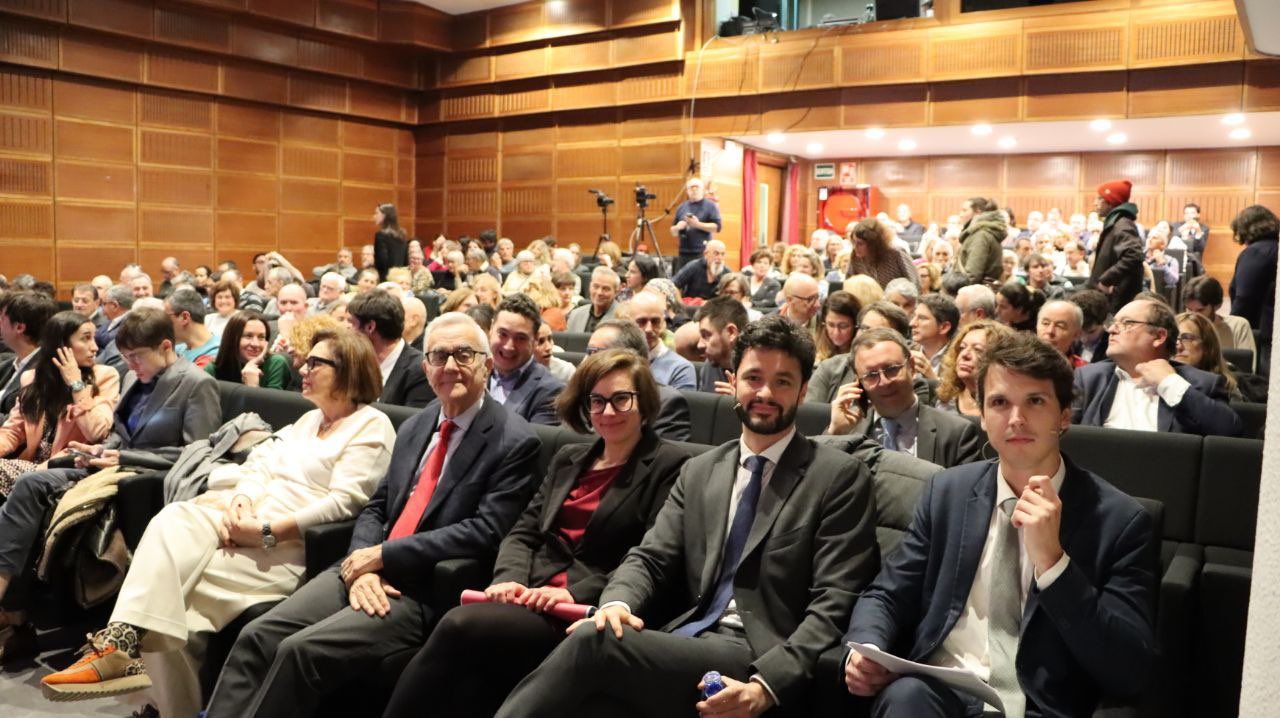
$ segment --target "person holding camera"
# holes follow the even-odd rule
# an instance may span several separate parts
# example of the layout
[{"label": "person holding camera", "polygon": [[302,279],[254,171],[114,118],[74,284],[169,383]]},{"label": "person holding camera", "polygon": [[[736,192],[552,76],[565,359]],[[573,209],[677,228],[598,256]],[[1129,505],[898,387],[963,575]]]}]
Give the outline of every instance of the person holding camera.
[{"label": "person holding camera", "polygon": [[692,177],[686,184],[687,199],[677,208],[671,234],[679,239],[676,271],[685,264],[701,259],[707,242],[722,229],[722,221],[717,204],[706,196],[704,183],[699,177]]}]

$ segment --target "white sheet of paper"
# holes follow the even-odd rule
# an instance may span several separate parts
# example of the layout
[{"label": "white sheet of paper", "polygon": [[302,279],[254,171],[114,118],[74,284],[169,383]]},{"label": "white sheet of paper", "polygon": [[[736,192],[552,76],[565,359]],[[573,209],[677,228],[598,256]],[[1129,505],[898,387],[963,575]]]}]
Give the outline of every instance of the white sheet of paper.
[{"label": "white sheet of paper", "polygon": [[927,675],[942,681],[952,687],[975,696],[1004,713],[1003,704],[995,690],[971,671],[960,668],[940,667],[914,662],[891,655],[871,645],[852,642],[847,642],[848,647],[893,673],[909,675]]}]

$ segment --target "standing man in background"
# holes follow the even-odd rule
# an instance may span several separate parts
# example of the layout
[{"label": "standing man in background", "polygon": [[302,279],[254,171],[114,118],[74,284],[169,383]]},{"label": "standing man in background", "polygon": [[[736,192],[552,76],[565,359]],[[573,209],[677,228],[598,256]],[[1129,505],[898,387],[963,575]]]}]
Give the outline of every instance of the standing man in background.
[{"label": "standing man in background", "polygon": [[710,199],[706,197],[705,186],[701,178],[693,177],[686,184],[687,199],[676,209],[675,220],[670,230],[672,235],[679,238],[678,254],[676,261],[676,271],[686,263],[697,260],[702,257],[707,241],[722,230],[722,222],[718,206]]}]

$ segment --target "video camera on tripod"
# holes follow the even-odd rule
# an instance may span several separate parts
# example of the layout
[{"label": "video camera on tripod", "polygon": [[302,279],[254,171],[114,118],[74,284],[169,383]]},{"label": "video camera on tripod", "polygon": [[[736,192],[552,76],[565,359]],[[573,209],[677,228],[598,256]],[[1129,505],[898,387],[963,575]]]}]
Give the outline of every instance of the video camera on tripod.
[{"label": "video camera on tripod", "polygon": [[608,205],[612,204],[616,201],[606,195],[603,191],[596,189],[588,189],[588,192],[594,195],[596,199],[597,206],[607,212]]},{"label": "video camera on tripod", "polygon": [[656,195],[648,192],[646,187],[637,182],[635,186],[635,202],[638,208],[644,209],[648,207],[648,201],[657,199]]}]

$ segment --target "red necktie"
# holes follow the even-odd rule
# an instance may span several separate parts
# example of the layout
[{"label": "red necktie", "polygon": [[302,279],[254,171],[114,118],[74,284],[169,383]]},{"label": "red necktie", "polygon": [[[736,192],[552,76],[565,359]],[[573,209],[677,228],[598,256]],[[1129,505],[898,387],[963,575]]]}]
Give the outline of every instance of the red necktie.
[{"label": "red necktie", "polygon": [[440,437],[424,465],[410,496],[400,515],[393,526],[388,539],[392,540],[411,535],[416,532],[429,503],[431,497],[438,484],[442,467],[447,454],[450,437],[457,425],[450,420],[445,420],[440,427]]}]

